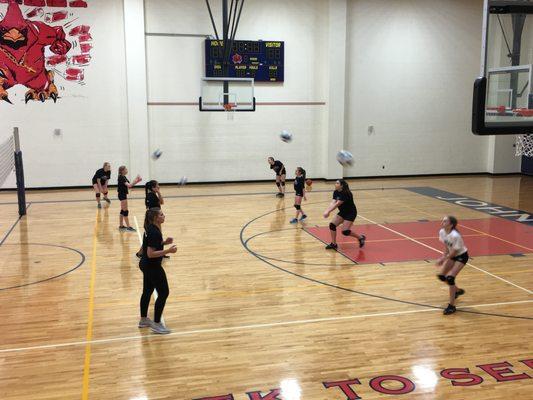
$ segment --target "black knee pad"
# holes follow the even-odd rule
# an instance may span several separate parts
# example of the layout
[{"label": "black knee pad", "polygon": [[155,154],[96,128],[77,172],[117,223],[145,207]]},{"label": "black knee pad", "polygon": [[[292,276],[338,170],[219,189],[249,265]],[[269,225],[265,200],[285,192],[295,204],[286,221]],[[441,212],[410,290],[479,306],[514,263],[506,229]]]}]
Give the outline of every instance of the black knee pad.
[{"label": "black knee pad", "polygon": [[122,216],[127,217],[128,217],[129,213],[129,210],[121,210],[120,213]]},{"label": "black knee pad", "polygon": [[286,186],[285,182],[281,182],[281,186],[284,186],[282,187]]},{"label": "black knee pad", "polygon": [[335,224],[331,223],[329,224],[329,228],[331,231],[335,231],[337,230],[337,226]]},{"label": "black knee pad", "polygon": [[444,275],[439,274],[438,276],[437,274],[437,278],[442,281],[445,282],[446,282],[446,276]]},{"label": "black knee pad", "polygon": [[446,280],[448,284],[448,285],[453,286],[455,285],[455,277],[453,276],[448,276],[447,275]]},{"label": "black knee pad", "polygon": [[296,210],[301,210],[301,206],[296,204],[294,206]]},{"label": "black knee pad", "polygon": [[279,189],[281,187],[281,183],[280,182],[276,182],[276,185]]},{"label": "black knee pad", "polygon": [[96,197],[98,200],[101,196],[101,194],[100,193],[96,193]]},{"label": "black knee pad", "polygon": [[105,192],[103,193],[105,197],[106,196],[108,195],[108,192]]},{"label": "black knee pad", "polygon": [[342,233],[344,236],[350,236],[351,232],[351,230],[349,229],[345,230],[343,230]]}]

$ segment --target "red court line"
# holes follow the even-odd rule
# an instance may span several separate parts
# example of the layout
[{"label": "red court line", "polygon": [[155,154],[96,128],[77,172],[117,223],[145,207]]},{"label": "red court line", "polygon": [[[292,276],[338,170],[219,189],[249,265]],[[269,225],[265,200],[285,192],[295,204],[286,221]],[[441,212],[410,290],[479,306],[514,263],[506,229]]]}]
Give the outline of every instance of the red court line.
[{"label": "red court line", "polygon": [[[342,236],[339,230],[337,237],[339,246],[338,251],[351,260],[360,264],[417,261],[435,259],[439,256],[437,252],[375,224],[365,224],[352,227],[356,232],[366,235],[368,239],[367,244],[363,249],[359,249],[358,244],[350,237]],[[498,255],[533,253],[533,244],[530,243],[533,231],[530,227],[498,218],[490,218],[486,219],[466,220],[460,222],[459,230],[463,230],[465,243],[471,257]],[[443,245],[438,241],[438,232],[441,226],[441,221],[429,221],[425,222],[413,222],[384,224],[382,225],[436,249],[442,249]],[[328,227],[306,228],[311,235],[326,243],[330,243],[330,233]],[[476,227],[487,229],[490,233],[485,232]],[[506,239],[498,237],[494,234],[503,235]]]}]

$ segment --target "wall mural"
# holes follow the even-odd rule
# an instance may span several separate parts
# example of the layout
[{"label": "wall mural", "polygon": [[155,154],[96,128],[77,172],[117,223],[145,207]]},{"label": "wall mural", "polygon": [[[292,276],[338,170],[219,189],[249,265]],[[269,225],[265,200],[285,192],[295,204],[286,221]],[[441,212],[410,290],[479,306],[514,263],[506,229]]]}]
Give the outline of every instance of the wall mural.
[{"label": "wall mural", "polygon": [[13,104],[9,89],[17,85],[21,85],[27,88],[23,100],[26,104],[31,101],[44,102],[51,99],[55,104],[65,89],[60,82],[69,82],[84,85],[84,71],[91,61],[92,38],[89,25],[83,25],[77,11],[88,7],[88,2],[79,0],[72,1],[62,0],[0,0],[0,100]]}]

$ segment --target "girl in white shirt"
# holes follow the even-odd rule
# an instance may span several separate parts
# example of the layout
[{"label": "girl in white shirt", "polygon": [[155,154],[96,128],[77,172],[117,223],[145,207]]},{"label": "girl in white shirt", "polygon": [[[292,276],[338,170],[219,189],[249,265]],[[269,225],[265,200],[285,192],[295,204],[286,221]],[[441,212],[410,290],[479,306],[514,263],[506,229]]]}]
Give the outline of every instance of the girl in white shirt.
[{"label": "girl in white shirt", "polygon": [[445,249],[441,258],[440,257],[436,264],[441,269],[437,276],[441,281],[446,282],[449,286],[449,303],[447,307],[444,311],[444,315],[453,314],[456,310],[455,303],[455,299],[466,292],[462,289],[458,288],[455,283],[455,278],[469,260],[469,256],[461,236],[456,227],[458,222],[456,218],[452,216],[446,216],[442,222],[442,228],[439,232],[439,240],[444,244]]}]

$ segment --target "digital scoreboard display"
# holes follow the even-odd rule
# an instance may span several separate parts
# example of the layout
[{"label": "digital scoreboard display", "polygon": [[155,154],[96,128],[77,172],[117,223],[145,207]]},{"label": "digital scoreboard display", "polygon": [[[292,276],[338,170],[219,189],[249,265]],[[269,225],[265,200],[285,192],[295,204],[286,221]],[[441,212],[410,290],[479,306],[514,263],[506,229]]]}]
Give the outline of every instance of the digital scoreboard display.
[{"label": "digital scoreboard display", "polygon": [[253,78],[258,82],[284,82],[284,41],[244,41],[234,40],[229,58],[227,74],[224,77],[223,68],[224,52],[223,41],[206,39],[205,44],[205,56],[206,64],[205,77]]}]

